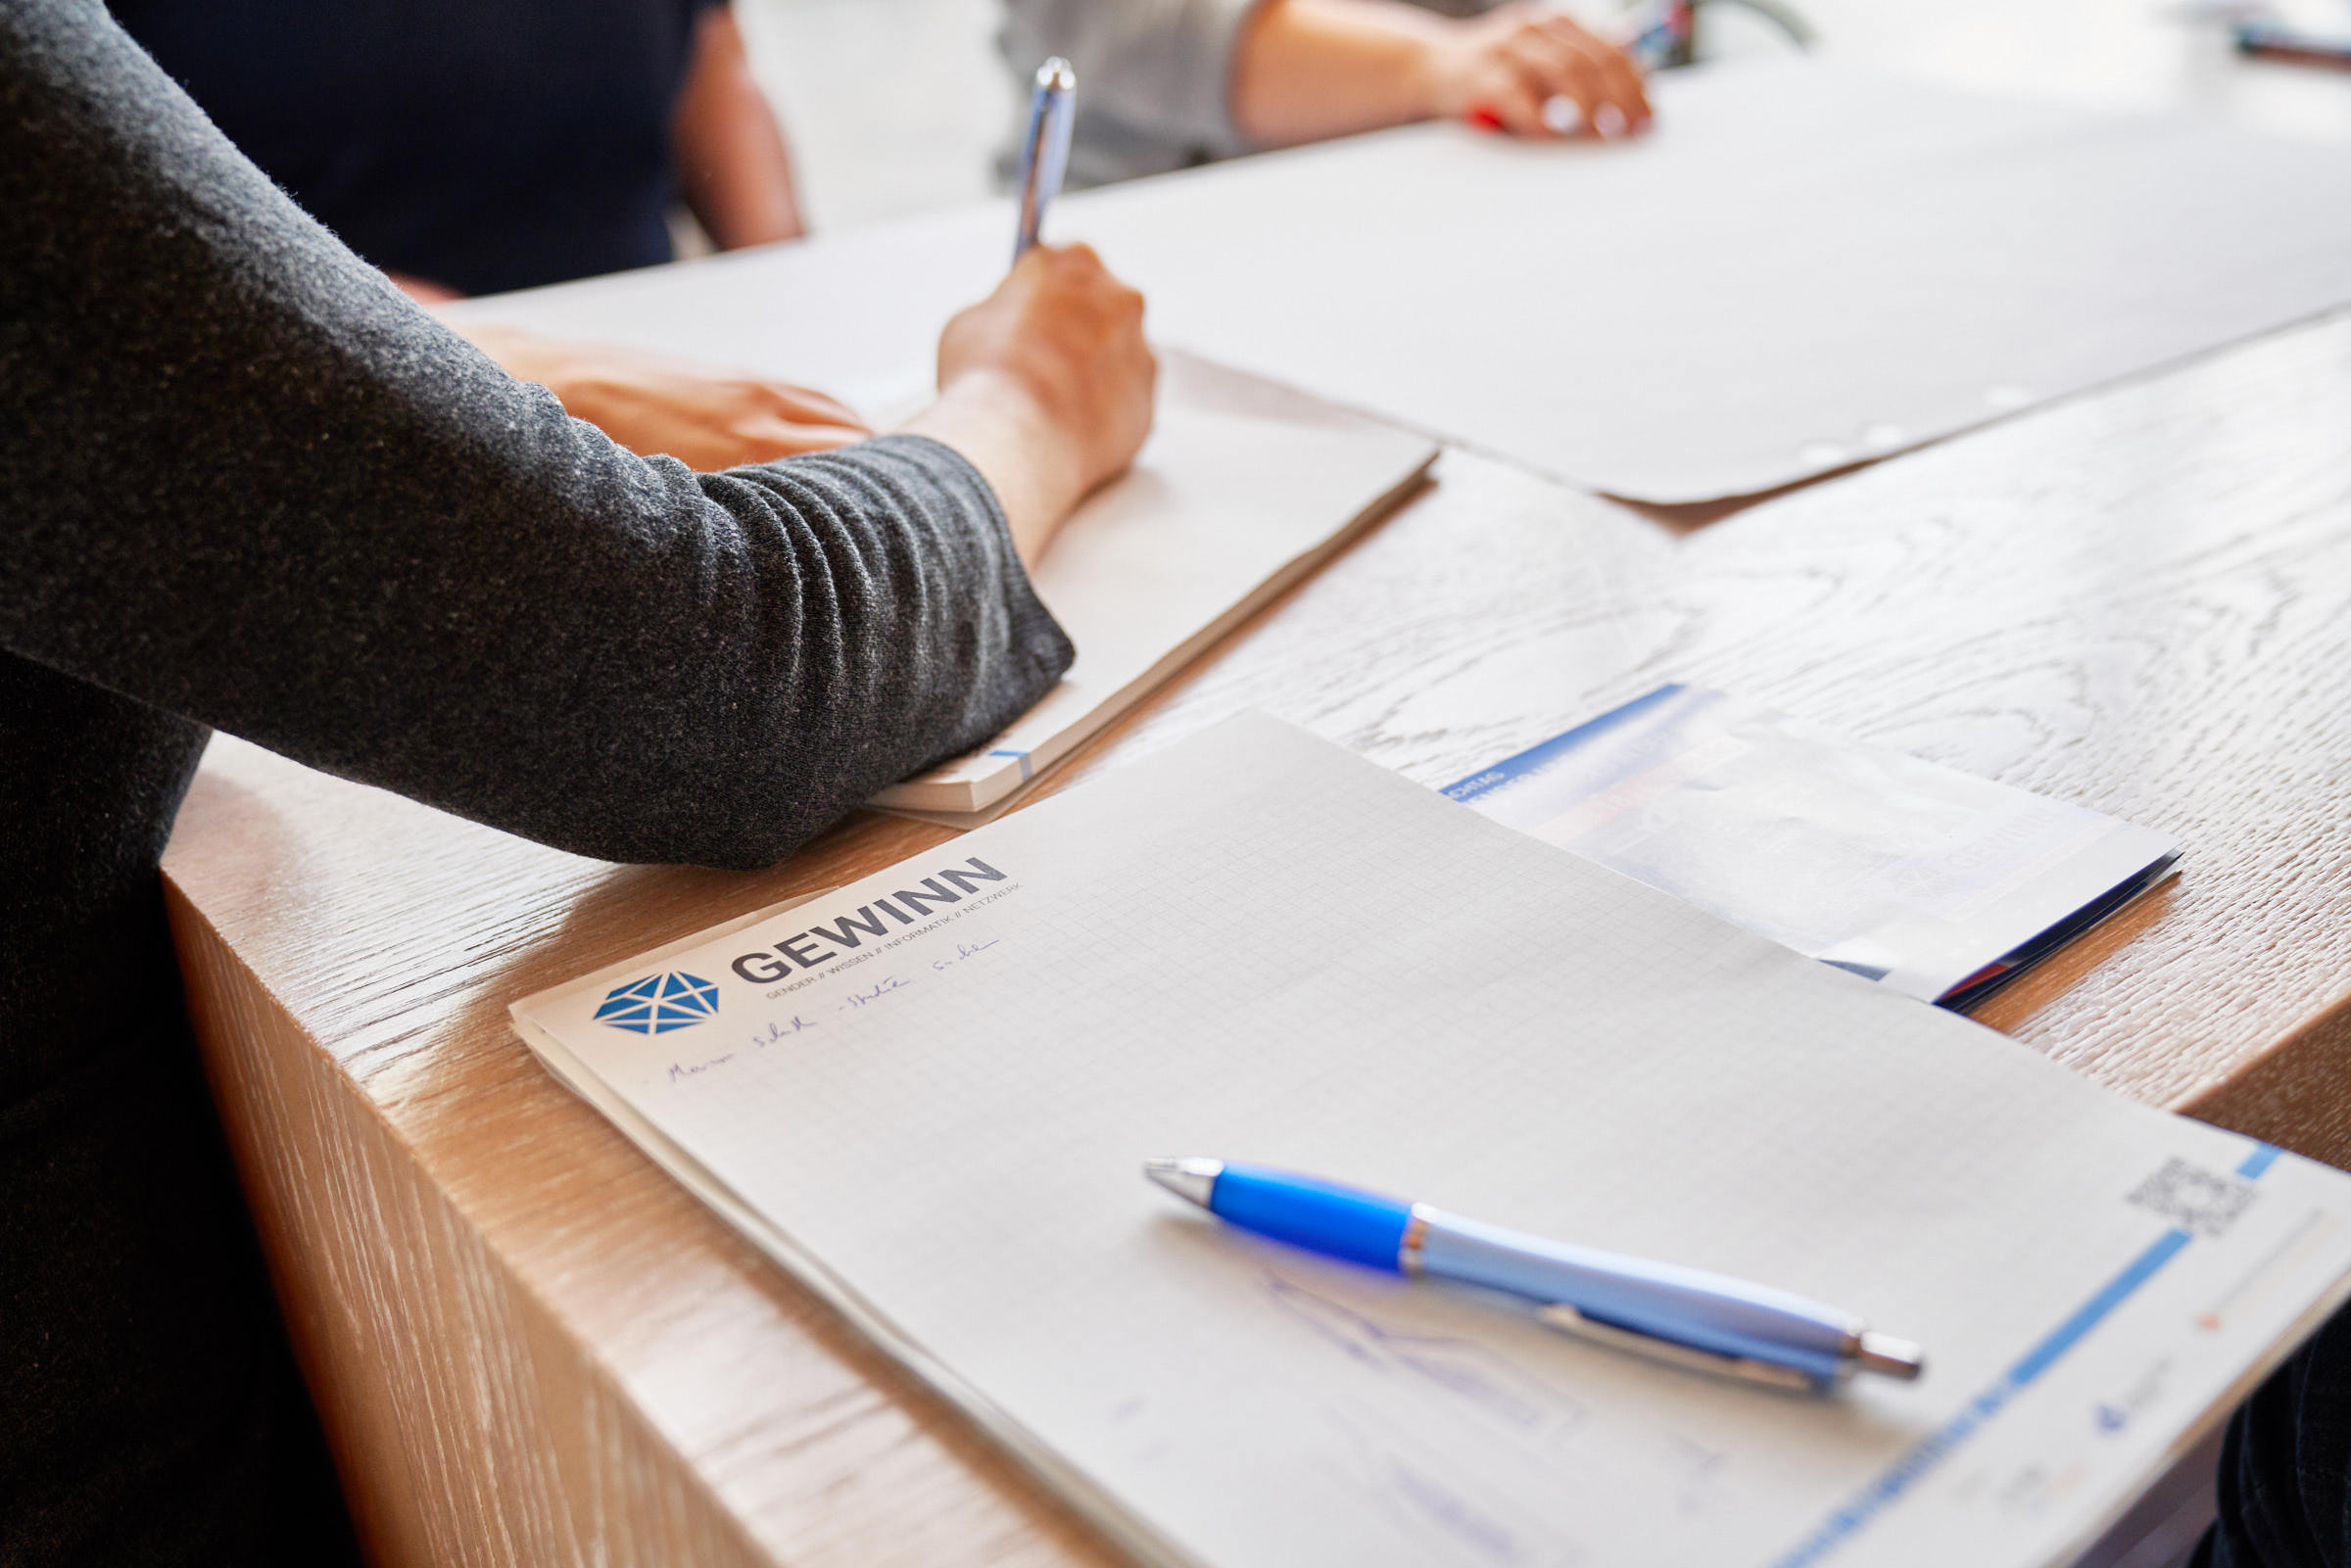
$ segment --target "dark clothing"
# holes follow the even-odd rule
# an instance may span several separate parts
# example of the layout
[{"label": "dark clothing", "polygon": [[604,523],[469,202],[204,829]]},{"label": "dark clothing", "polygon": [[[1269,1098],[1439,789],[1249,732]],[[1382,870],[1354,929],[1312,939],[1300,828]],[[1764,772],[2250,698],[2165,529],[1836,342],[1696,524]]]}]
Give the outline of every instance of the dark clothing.
[{"label": "dark clothing", "polygon": [[0,0],[0,1564],[327,1562],[334,1522],[274,1320],[192,1059],[160,907],[157,859],[210,724],[314,765],[591,856],[745,867],[777,860],[885,784],[980,742],[1043,694],[1073,654],[1029,586],[984,481],[947,448],[910,437],[717,476],[628,454],[418,311],[267,183],[110,21],[97,0]]},{"label": "dark clothing", "polygon": [[[0,960],[0,1565],[357,1565],[332,1470],[294,1367],[187,1034],[152,868],[200,740],[176,721],[0,653],[0,720],[14,748],[37,726],[72,774],[10,750],[0,764],[0,888],[8,897],[6,957]],[[55,1028],[53,1053],[28,1040],[27,1017],[52,1013],[33,961],[57,965],[49,989],[84,1015]],[[49,873],[71,859],[77,888],[28,894],[24,872]],[[27,844],[56,829],[74,835],[65,843]],[[111,823],[89,807],[104,802],[120,814]],[[59,905],[106,903],[104,915]],[[50,942],[31,923],[57,921]],[[87,793],[78,810],[61,797]]]},{"label": "dark clothing", "polygon": [[670,261],[667,214],[677,194],[669,124],[690,61],[696,22],[710,0],[114,0],[115,15],[239,148],[311,213],[370,262],[477,295]]},{"label": "dark clothing", "polygon": [[2351,1308],[2339,1313],[2275,1374],[2233,1417],[2226,1437],[2219,1477],[2220,1518],[2198,1551],[2194,1568],[2344,1568],[2351,1563]]}]

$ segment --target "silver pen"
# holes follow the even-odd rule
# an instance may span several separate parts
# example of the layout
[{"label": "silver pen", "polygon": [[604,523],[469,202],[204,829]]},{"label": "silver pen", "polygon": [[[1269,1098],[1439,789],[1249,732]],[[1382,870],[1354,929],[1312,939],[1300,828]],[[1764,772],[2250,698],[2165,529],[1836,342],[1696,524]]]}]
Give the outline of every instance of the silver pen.
[{"label": "silver pen", "polygon": [[1047,207],[1059,193],[1065,177],[1074,120],[1076,78],[1069,61],[1057,56],[1046,60],[1036,72],[1029,123],[1022,150],[1020,176],[1020,211],[1014,258],[1016,261],[1038,241]]}]

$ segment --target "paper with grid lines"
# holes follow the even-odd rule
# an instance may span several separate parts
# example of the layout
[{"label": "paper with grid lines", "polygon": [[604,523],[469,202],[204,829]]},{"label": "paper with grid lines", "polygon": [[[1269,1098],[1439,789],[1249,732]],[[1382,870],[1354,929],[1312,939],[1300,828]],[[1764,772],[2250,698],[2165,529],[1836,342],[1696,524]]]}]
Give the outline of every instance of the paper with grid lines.
[{"label": "paper with grid lines", "polygon": [[[1145,1561],[1225,1565],[2048,1564],[2066,1560],[2341,1296],[2351,1263],[2351,1179],[2231,1134],[2122,1102],[1992,1032],[1811,962],[1624,878],[1513,832],[1290,727],[1250,715],[844,888],[745,920],[514,1005],[523,1037],[642,1146]],[[1361,1182],[1504,1224],[1744,1276],[1832,1302],[1929,1348],[1928,1377],[1806,1401],[1709,1380],[1549,1333],[1509,1304],[1325,1261],[1228,1230],[1143,1182],[1138,1163],[1162,1152],[1256,1160]],[[656,1030],[594,1021],[611,991],[672,972],[716,983],[716,1011]]]}]

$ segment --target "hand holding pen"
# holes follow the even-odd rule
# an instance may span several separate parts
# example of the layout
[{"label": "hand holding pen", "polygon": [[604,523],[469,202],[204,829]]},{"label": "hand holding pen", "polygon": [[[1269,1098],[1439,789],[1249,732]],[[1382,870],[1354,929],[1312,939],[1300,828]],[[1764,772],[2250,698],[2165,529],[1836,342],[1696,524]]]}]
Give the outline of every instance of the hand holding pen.
[{"label": "hand holding pen", "polygon": [[1066,167],[1074,106],[1075,77],[1066,62],[1055,58],[1040,69],[1025,151],[1014,266],[990,297],[954,316],[941,336],[938,352],[939,400],[903,428],[943,441],[971,460],[995,494],[1022,560],[1032,567],[1081,498],[1130,463],[1153,422],[1157,364],[1142,332],[1143,297],[1112,276],[1089,247],[1040,245],[1037,237]]},{"label": "hand holding pen", "polygon": [[1021,544],[1023,514],[1051,514],[1057,523],[1080,498],[1129,464],[1153,420],[1156,362],[1143,334],[1144,299],[1110,273],[1089,247],[1039,245],[1025,254],[990,297],[951,318],[938,343],[938,374],[942,398],[965,386],[989,402],[1002,424],[1002,439],[1057,454],[1051,503],[1029,505],[1020,495],[997,493]]}]

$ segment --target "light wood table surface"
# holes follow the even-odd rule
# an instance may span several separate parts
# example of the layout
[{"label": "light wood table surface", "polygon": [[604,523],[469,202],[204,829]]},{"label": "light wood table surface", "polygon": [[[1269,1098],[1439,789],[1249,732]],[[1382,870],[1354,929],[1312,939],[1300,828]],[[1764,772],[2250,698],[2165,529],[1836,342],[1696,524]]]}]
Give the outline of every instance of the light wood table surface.
[{"label": "light wood table surface", "polygon": [[[1858,735],[2178,833],[2187,846],[2180,881],[1991,1002],[1980,1018],[2105,1084],[2338,1163],[2351,1163],[2351,314],[2031,415],[1694,528],[1555,487],[1497,462],[1449,451],[1431,488],[1081,756],[1055,786],[1124,764],[1246,705],[1293,719],[1415,779],[1438,785],[1667,678],[1727,686]],[[165,867],[198,1031],[312,1379],[376,1559],[384,1564],[1000,1564],[1109,1561],[1107,1549],[546,1075],[506,1026],[509,1000],[770,902],[851,879],[949,835],[899,821],[859,816],[785,866],[757,875],[601,865],[557,853],[222,739],[195,784]]]}]

